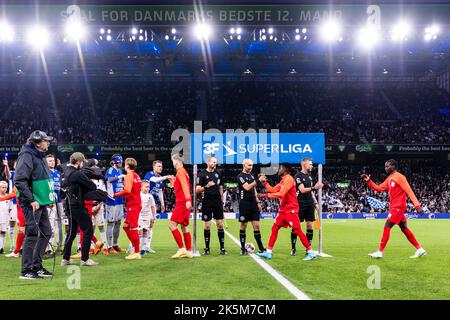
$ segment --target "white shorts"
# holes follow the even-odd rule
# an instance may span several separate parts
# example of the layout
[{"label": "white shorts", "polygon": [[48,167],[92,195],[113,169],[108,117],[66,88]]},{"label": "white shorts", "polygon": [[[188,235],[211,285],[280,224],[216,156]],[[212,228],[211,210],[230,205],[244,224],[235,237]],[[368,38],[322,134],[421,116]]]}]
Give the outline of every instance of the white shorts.
[{"label": "white shorts", "polygon": [[4,232],[6,233],[8,229],[9,224],[7,223],[1,223],[0,221],[0,232]]},{"label": "white shorts", "polygon": [[139,219],[139,229],[144,229],[149,230],[151,225],[152,219],[151,219],[145,218],[147,219]]},{"label": "white shorts", "polygon": [[15,221],[17,221],[17,204],[13,204],[12,206],[12,210],[9,213],[9,221],[17,222]]},{"label": "white shorts", "polygon": [[0,225],[10,226],[9,225],[9,212],[2,211],[1,213],[0,211]]},{"label": "white shorts", "polygon": [[58,216],[57,213],[58,213],[57,210],[58,210],[61,217],[61,220],[64,220],[65,215],[64,213],[64,209],[62,203],[57,203],[56,205],[52,207],[48,206],[48,215],[50,223],[53,225],[55,224]]},{"label": "white shorts", "polygon": [[92,218],[92,220],[94,227],[95,225],[100,226],[104,226],[105,219],[104,217],[104,213],[105,211],[103,205],[102,207],[97,214],[94,215],[93,213]]},{"label": "white shorts", "polygon": [[121,221],[124,213],[124,205],[117,205],[111,206],[107,205],[105,206],[106,210],[106,218],[108,222],[114,222]]}]

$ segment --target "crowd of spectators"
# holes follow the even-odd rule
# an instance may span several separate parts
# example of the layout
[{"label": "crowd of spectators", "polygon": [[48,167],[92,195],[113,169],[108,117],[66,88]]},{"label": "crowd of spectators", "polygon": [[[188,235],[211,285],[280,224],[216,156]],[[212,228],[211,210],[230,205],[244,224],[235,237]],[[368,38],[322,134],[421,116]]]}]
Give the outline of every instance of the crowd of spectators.
[{"label": "crowd of spectators", "polygon": [[[323,199],[322,208],[323,212],[345,212],[350,213],[378,211],[370,206],[367,197],[372,197],[384,203],[386,209],[381,211],[385,212],[389,207],[389,197],[388,192],[376,192],[367,186],[360,176],[363,173],[370,174],[373,181],[379,184],[387,177],[383,167],[344,165],[334,167],[328,166],[324,168],[323,183]],[[434,213],[450,213],[450,168],[435,166],[411,166],[400,162],[400,172],[405,174],[416,196],[422,204],[425,212]],[[225,210],[231,212],[238,212],[238,188],[234,186],[224,187],[225,195],[223,201]],[[224,183],[233,185],[237,183],[236,176],[243,170],[237,166],[228,166],[219,169]],[[279,207],[279,201],[275,199],[262,199],[263,211],[268,212],[277,212]],[[166,208],[172,208],[174,201],[174,197],[172,188],[166,188],[164,193],[167,201]],[[268,176],[271,185],[278,183],[279,179],[275,176]],[[408,199],[408,212],[416,212],[412,204]],[[261,183],[257,187],[257,192],[266,192]],[[173,174],[172,169],[165,168],[165,174]],[[317,171],[313,171],[313,179],[317,182]],[[300,167],[293,167],[293,174],[299,171]],[[198,196],[198,204],[201,204],[201,196]]]},{"label": "crowd of spectators", "polygon": [[[203,131],[209,128],[226,129],[278,129],[282,132],[324,132],[328,144],[393,143],[412,144],[450,144],[450,116],[441,110],[450,109],[450,99],[448,94],[430,84],[390,84],[378,85],[334,83],[230,82],[204,84],[180,82],[111,82],[71,83],[62,81],[49,87],[45,81],[40,82],[0,83],[0,144],[22,144],[33,130],[40,129],[55,137],[58,144],[171,144],[171,133],[178,128],[193,129],[194,120],[202,120]],[[346,166],[326,168],[323,210],[339,210],[347,212],[370,211],[367,201],[368,195],[386,202],[387,193],[373,193],[359,178],[360,168]],[[418,197],[429,212],[449,212],[449,168],[421,167],[413,170],[406,166],[405,171]],[[236,189],[228,188],[225,206],[231,210],[237,210]],[[267,200],[263,208],[268,211],[277,211],[277,201]],[[240,169],[226,169],[228,182],[235,182],[235,177]],[[373,170],[374,180],[381,181],[383,170]],[[336,184],[340,182],[350,182],[349,186]],[[169,188],[166,192],[169,200],[172,196]]]},{"label": "crowd of spectators", "polygon": [[171,144],[171,133],[178,128],[193,129],[193,120],[203,120],[203,128],[232,129],[278,129],[282,132],[324,132],[327,144],[394,143],[406,143],[449,144],[450,116],[441,112],[440,109],[450,109],[449,97],[443,91],[426,84],[408,88],[401,84],[369,87],[364,84],[349,84],[257,82],[231,82],[203,85],[192,83],[160,82],[101,82],[68,84],[63,82],[56,84],[49,90],[45,82],[20,84],[0,84],[0,101],[1,109],[0,144],[21,144],[32,130],[39,128],[56,137],[58,144]]}]

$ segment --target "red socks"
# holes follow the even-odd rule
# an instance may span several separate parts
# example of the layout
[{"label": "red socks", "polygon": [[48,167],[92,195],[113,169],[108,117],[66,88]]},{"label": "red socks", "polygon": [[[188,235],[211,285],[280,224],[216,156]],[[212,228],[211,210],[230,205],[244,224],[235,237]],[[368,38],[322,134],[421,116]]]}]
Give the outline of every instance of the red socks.
[{"label": "red socks", "polygon": [[278,233],[280,227],[274,224],[272,227],[272,229],[268,244],[268,249],[271,251],[277,239]]},{"label": "red socks", "polygon": [[380,243],[379,250],[381,253],[384,250],[389,240],[390,236],[391,228],[385,227],[384,228],[382,238]]},{"label": "red socks", "polygon": [[183,241],[181,235],[181,234],[178,229],[176,229],[172,231],[172,234],[180,250],[181,249],[185,246],[183,246]]},{"label": "red socks", "polygon": [[[403,228],[405,229],[401,229],[411,244],[417,249],[421,247],[411,230],[408,228]],[[389,241],[391,228],[385,227],[384,228],[383,235],[381,241],[379,249],[379,251],[383,252],[388,242]]]},{"label": "red socks", "polygon": [[296,229],[292,231],[300,238],[300,240],[308,252],[311,248],[311,246],[309,242],[309,241],[306,236],[302,231],[301,229]]},{"label": "red socks", "polygon": [[16,254],[18,254],[20,251],[21,250],[25,235],[26,234],[22,232],[18,232],[16,242],[16,248],[14,252]]},{"label": "red socks", "polygon": [[[183,244],[183,240],[180,231],[177,229],[176,229],[172,231],[172,234],[179,248],[180,249],[184,248]],[[192,241],[190,232],[185,232],[187,233],[183,233],[184,243],[187,251],[191,251],[191,247]]]},{"label": "red socks", "polygon": [[187,251],[191,251],[191,245],[192,241],[190,232],[185,232],[187,233],[183,233],[184,241],[186,248]]},{"label": "red socks", "polygon": [[124,231],[126,232],[127,236],[134,248],[134,252],[136,253],[140,253],[140,243],[139,234],[138,230],[132,230],[128,227],[123,227]]},{"label": "red socks", "polygon": [[405,235],[411,244],[417,249],[419,249],[421,247],[411,230],[408,228],[404,228],[406,229],[402,229],[402,231]]}]

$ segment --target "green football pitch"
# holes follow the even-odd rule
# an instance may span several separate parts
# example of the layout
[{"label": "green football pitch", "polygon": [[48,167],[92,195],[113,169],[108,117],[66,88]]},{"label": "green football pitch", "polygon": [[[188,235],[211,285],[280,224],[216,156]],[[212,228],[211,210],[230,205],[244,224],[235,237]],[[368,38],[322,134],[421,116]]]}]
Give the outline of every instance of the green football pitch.
[{"label": "green football pitch", "polygon": [[[217,234],[214,226],[211,235],[211,255],[192,259],[171,260],[171,255],[175,253],[176,247],[167,226],[167,220],[158,220],[155,226],[153,244],[156,254],[146,255],[142,260],[126,261],[124,255],[91,257],[101,265],[92,268],[60,267],[61,256],[57,258],[54,278],[33,281],[19,280],[20,259],[0,257],[0,299],[192,299],[296,299],[291,293],[249,256],[239,257],[239,247],[227,236],[225,240],[229,256],[219,256]],[[409,226],[428,253],[426,257],[418,259],[409,259],[415,250],[396,226],[393,231],[382,261],[370,259],[367,254],[376,250],[380,239],[384,221],[380,220],[326,220],[324,224],[324,251],[333,256],[306,262],[302,261],[302,251],[297,244],[299,254],[295,257],[290,256],[290,231],[282,229],[275,247],[273,259],[267,262],[297,288],[313,299],[450,299],[450,220],[409,220]],[[273,220],[262,220],[263,242],[267,242]],[[237,221],[228,220],[228,231],[238,238],[239,230]],[[200,221],[199,226],[199,248],[203,249],[203,233]],[[255,243],[251,226],[247,231],[247,241]],[[120,242],[125,248],[129,245],[123,233]],[[45,267],[51,271],[53,262],[45,259]],[[373,286],[376,275],[380,278],[379,286]],[[317,233],[313,245],[317,249]]]}]

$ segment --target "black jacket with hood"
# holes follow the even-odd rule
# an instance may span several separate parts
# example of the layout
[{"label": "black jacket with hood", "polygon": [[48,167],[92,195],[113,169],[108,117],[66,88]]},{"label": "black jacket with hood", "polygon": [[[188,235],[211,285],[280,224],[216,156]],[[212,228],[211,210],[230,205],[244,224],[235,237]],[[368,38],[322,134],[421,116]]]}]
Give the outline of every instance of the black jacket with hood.
[{"label": "black jacket with hood", "polygon": [[66,190],[66,194],[68,199],[65,204],[74,207],[84,207],[86,198],[86,194],[97,190],[96,185],[92,182],[83,169],[78,169],[72,166],[67,166],[64,171],[64,179],[62,183],[62,187]]},{"label": "black jacket with hood", "polygon": [[42,206],[56,203],[56,195],[54,189],[54,183],[51,172],[45,159],[45,152],[42,152],[36,149],[34,145],[29,144],[25,144],[19,153],[16,165],[14,180],[14,183],[18,192],[19,205],[23,207],[29,206],[32,202],[37,201]]}]

